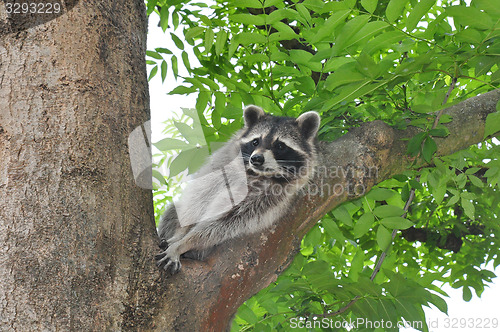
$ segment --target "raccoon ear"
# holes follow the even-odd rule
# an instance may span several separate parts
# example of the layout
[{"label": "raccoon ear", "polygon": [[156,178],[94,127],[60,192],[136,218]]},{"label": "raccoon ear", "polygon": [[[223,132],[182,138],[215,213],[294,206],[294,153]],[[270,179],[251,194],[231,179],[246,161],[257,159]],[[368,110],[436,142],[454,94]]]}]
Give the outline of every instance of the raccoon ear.
[{"label": "raccoon ear", "polygon": [[245,126],[247,127],[251,127],[257,123],[261,117],[265,115],[265,114],[262,108],[252,105],[248,106],[244,109],[244,118]]},{"label": "raccoon ear", "polygon": [[320,117],[318,113],[313,111],[309,111],[299,116],[296,121],[297,121],[300,130],[302,134],[307,140],[315,138],[316,135],[319,128],[320,122]]}]

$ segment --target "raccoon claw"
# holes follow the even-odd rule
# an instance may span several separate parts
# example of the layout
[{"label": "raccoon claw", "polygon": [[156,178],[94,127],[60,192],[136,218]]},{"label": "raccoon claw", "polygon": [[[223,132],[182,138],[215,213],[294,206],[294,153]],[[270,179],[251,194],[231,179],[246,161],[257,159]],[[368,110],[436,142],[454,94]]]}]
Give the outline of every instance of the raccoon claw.
[{"label": "raccoon claw", "polygon": [[168,271],[170,268],[170,274],[173,275],[180,271],[181,265],[181,264],[179,260],[175,260],[171,258],[165,253],[161,253],[155,256],[156,262],[157,260],[156,265],[161,269]]},{"label": "raccoon claw", "polygon": [[155,255],[155,258],[157,266],[160,267],[161,263],[162,262],[160,262],[163,257],[165,257],[166,254],[165,253],[162,253]]},{"label": "raccoon claw", "polygon": [[181,265],[180,261],[175,261],[169,260],[168,262],[163,268],[166,272],[170,267],[170,271],[171,275],[173,275],[180,271]]},{"label": "raccoon claw", "polygon": [[166,250],[168,247],[168,243],[167,241],[162,239],[159,245],[159,246],[162,250]]}]

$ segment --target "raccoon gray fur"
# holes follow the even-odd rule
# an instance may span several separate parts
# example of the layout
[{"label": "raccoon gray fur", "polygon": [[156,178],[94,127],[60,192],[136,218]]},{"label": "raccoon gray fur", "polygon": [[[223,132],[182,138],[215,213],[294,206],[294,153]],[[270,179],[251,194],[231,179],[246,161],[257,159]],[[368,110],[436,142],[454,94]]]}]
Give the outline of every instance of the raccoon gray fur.
[{"label": "raccoon gray fur", "polygon": [[171,205],[162,217],[158,229],[162,251],[156,258],[158,266],[172,273],[178,272],[181,267],[180,256],[195,259],[204,259],[215,246],[229,239],[255,233],[269,227],[287,211],[293,197],[312,177],[316,161],[316,136],[320,122],[320,116],[315,112],[307,112],[297,118],[279,117],[267,114],[258,106],[248,106],[244,111],[244,128],[237,132],[231,140],[213,154],[184,190],[179,201]]}]

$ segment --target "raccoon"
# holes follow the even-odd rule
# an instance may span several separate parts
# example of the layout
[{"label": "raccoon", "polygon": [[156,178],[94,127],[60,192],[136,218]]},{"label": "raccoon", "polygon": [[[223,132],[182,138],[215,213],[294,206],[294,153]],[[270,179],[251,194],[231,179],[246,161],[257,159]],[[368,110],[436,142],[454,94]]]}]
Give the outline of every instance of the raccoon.
[{"label": "raccoon", "polygon": [[219,244],[229,239],[255,233],[269,227],[287,211],[293,197],[312,177],[316,161],[316,136],[321,121],[318,113],[311,111],[294,118],[273,116],[264,112],[261,108],[252,105],[244,109],[244,128],[237,132],[232,139],[214,153],[188,184],[179,201],[169,207],[161,218],[158,230],[162,252],[156,256],[157,265],[173,274],[179,271],[181,267],[180,257],[202,260]]}]

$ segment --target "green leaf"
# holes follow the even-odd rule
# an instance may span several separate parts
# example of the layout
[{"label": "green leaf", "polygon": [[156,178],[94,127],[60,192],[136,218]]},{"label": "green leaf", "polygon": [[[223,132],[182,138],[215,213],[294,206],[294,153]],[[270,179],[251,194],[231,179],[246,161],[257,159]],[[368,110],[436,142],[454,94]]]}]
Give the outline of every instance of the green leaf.
[{"label": "green leaf", "polygon": [[209,28],[207,28],[205,32],[205,36],[204,43],[205,52],[208,53],[212,47],[213,46],[214,38],[215,35],[213,30]]},{"label": "green leaf", "polygon": [[422,153],[423,157],[426,162],[430,162],[434,153],[437,151],[437,146],[433,138],[429,137],[427,137],[424,143]]},{"label": "green leaf", "polygon": [[151,70],[150,74],[148,78],[148,82],[149,81],[157,74],[158,70],[158,66],[154,66]]},{"label": "green leaf", "polygon": [[185,39],[188,40],[192,39],[202,34],[205,29],[203,27],[197,26],[188,29],[184,31]]},{"label": "green leaf", "polygon": [[364,264],[365,255],[364,255],[363,251],[357,251],[354,257],[351,262],[349,273],[349,278],[356,282],[357,280],[358,282],[359,273],[363,270]]},{"label": "green leaf", "polygon": [[205,77],[197,77],[198,80],[202,83],[208,86],[211,90],[215,91],[219,91],[220,89],[219,85],[213,80],[209,78]]},{"label": "green leaf", "polygon": [[352,83],[361,81],[366,80],[366,77],[353,69],[354,68],[350,68],[343,66],[327,77],[325,84],[327,90],[331,91],[340,86]]},{"label": "green leaf", "polygon": [[196,110],[201,113],[205,111],[205,110],[209,104],[211,99],[211,93],[208,91],[200,91],[196,103]]},{"label": "green leaf", "polygon": [[191,66],[190,64],[188,55],[186,51],[183,51],[181,55],[183,62],[183,63],[185,67],[188,71],[189,72],[191,72]]},{"label": "green leaf", "polygon": [[477,8],[473,7],[468,7],[461,5],[457,6],[453,6],[447,7],[445,13],[449,16],[453,16],[456,25],[469,26],[475,28],[486,30],[491,29],[493,25],[492,20],[489,15],[481,11]]},{"label": "green leaf", "polygon": [[297,3],[296,6],[297,11],[304,20],[305,20],[309,25],[312,19],[308,9],[301,3]]},{"label": "green leaf", "polygon": [[276,77],[287,76],[295,76],[299,77],[301,76],[301,72],[297,70],[297,69],[293,67],[287,66],[276,65],[275,67],[274,65],[273,75],[278,76]]},{"label": "green leaf", "polygon": [[335,217],[336,219],[349,226],[352,226],[353,224],[352,219],[350,215],[345,206],[340,206],[332,211],[332,213]]},{"label": "green leaf", "polygon": [[407,153],[411,156],[416,156],[420,151],[421,145],[423,141],[427,136],[427,133],[423,132],[422,132],[410,139],[410,140],[407,147]]},{"label": "green leaf", "polygon": [[399,217],[388,217],[381,220],[381,224],[388,228],[393,229],[406,229],[414,225],[412,222],[405,218]]},{"label": "green leaf", "polygon": [[265,25],[265,19],[264,17],[260,15],[244,14],[234,14],[229,16],[229,20],[230,20],[237,23],[241,23],[250,26]]},{"label": "green leaf", "polygon": [[321,12],[321,11],[325,5],[325,2],[321,0],[306,0],[302,3],[304,3],[304,5],[313,11],[317,12]]},{"label": "green leaf", "polygon": [[160,14],[160,26],[164,33],[168,28],[169,9],[169,6],[165,5],[161,7]]},{"label": "green leaf", "polygon": [[492,67],[494,65],[498,63],[499,61],[498,56],[481,56],[475,59],[476,63],[474,70],[475,68],[475,74],[476,76],[480,76],[488,73]]},{"label": "green leaf", "polygon": [[226,31],[224,30],[222,30],[218,32],[215,45],[215,51],[217,56],[220,56],[224,47],[226,44],[228,35]]},{"label": "green leaf", "polygon": [[146,53],[146,55],[158,60],[163,60],[163,57],[161,55],[154,51],[147,50]]},{"label": "green leaf", "polygon": [[431,7],[435,4],[436,0],[420,0],[410,13],[406,21],[406,26],[408,30],[408,32],[412,32],[416,27],[419,22],[424,15],[427,14]]},{"label": "green leaf", "polygon": [[463,289],[463,300],[467,302],[469,302],[472,298],[472,294],[469,287],[467,286],[463,286],[462,291]]},{"label": "green leaf", "polygon": [[495,0],[474,0],[474,4],[477,8],[481,9],[486,13],[490,14],[493,17],[494,14],[497,18],[500,18],[500,8]]},{"label": "green leaf", "polygon": [[470,167],[472,168],[468,168],[465,172],[465,174],[474,174],[481,169],[478,167]]},{"label": "green leaf", "polygon": [[455,179],[455,183],[456,182],[459,188],[464,188],[466,184],[467,180],[467,179],[466,175],[462,173],[463,174],[459,174]]},{"label": "green leaf", "polygon": [[454,119],[448,114],[444,114],[440,117],[439,122],[439,124],[443,124],[451,122]]},{"label": "green leaf", "polygon": [[190,144],[194,145],[198,144],[201,145],[205,145],[206,143],[204,135],[202,130],[197,130],[184,123],[175,121],[174,124],[175,126],[181,134]]},{"label": "green leaf", "polygon": [[383,188],[373,188],[367,195],[367,197],[373,199],[377,201],[384,201],[393,196],[395,193],[394,191],[389,189]]},{"label": "green leaf", "polygon": [[353,83],[345,86],[341,88],[338,95],[326,101],[321,110],[324,111],[328,110],[337,105],[345,101],[351,101],[373,91],[386,84],[386,82],[384,81],[377,83],[370,83],[371,79],[357,83]]},{"label": "green leaf", "polygon": [[267,42],[266,37],[262,34],[258,33],[242,32],[236,36],[236,40],[243,45],[256,44],[264,44]]},{"label": "green leaf", "polygon": [[391,22],[394,22],[401,15],[404,8],[408,2],[410,0],[390,0],[387,6],[386,11],[386,15],[387,19]]},{"label": "green leaf", "polygon": [[419,113],[424,114],[433,112],[434,110],[431,105],[419,104],[417,105],[413,105],[411,108],[412,111],[416,113]]},{"label": "green leaf", "polygon": [[400,216],[404,214],[405,210],[399,207],[391,205],[381,205],[376,207],[373,211],[373,212],[377,217],[382,218],[390,217],[395,216]]},{"label": "green leaf", "polygon": [[[292,28],[288,25],[280,21],[275,23],[274,22],[273,27],[279,32],[277,33],[270,34],[269,41],[272,42],[287,40],[292,40],[297,38],[298,36]],[[278,54],[281,52],[274,52],[270,55],[272,56],[276,54]]]},{"label": "green leaf", "polygon": [[174,28],[174,30],[178,28],[179,24],[179,13],[178,15],[177,10],[174,10],[172,13],[172,21]]},{"label": "green leaf", "polygon": [[[485,127],[484,138],[486,138],[500,131],[500,111],[499,111],[492,113],[488,114],[487,119],[486,117]],[[500,101],[497,105],[497,109],[499,108],[498,105],[500,105]]]},{"label": "green leaf", "polygon": [[161,151],[164,152],[171,150],[182,149],[187,149],[189,146],[186,142],[179,140],[171,138],[166,138],[152,144]]},{"label": "green leaf", "polygon": [[248,8],[261,8],[262,6],[262,2],[258,0],[234,0],[232,1],[235,7]]},{"label": "green leaf", "polygon": [[356,67],[358,71],[367,77],[368,77],[374,80],[379,76],[380,72],[380,68],[375,62],[372,57],[364,53],[359,54],[359,55],[356,60]]},{"label": "green leaf", "polygon": [[373,14],[377,6],[378,0],[361,0],[361,5],[369,12]]},{"label": "green leaf", "polygon": [[432,129],[427,133],[431,136],[436,137],[445,137],[449,135],[449,130],[445,127],[441,128],[438,128]]},{"label": "green leaf", "polygon": [[158,171],[154,169],[153,168],[152,173],[153,178],[157,180],[162,186],[166,186],[167,184],[167,183],[164,176]]},{"label": "green leaf", "polygon": [[374,220],[374,218],[373,214],[369,213],[364,213],[358,220],[354,225],[353,234],[355,238],[358,238],[362,236],[367,233],[373,224]]},{"label": "green leaf", "polygon": [[446,205],[447,206],[454,206],[460,199],[460,195],[454,195],[456,196],[452,196]]},{"label": "green leaf", "polygon": [[177,94],[182,95],[187,95],[197,91],[198,90],[194,87],[188,87],[180,85],[178,86],[168,93],[169,95],[173,95]]},{"label": "green leaf", "polygon": [[215,93],[214,91],[215,99],[215,108],[211,115],[211,120],[214,127],[218,129],[221,125],[221,115],[226,105],[226,97],[224,93],[217,91]]},{"label": "green leaf", "polygon": [[307,26],[307,22],[303,22],[298,14],[295,10],[288,8],[280,8],[282,9],[273,10],[270,14],[265,16],[265,21],[266,25],[272,25],[274,26],[275,24],[284,20],[296,19],[301,21],[302,23],[306,23]]},{"label": "green leaf", "polygon": [[379,225],[377,230],[377,234],[376,236],[378,245],[382,250],[386,250],[392,242],[392,236],[391,232],[386,229],[383,225]]},{"label": "green leaf", "polygon": [[251,309],[244,303],[243,303],[238,310],[237,315],[238,313],[238,317],[251,324],[256,324],[259,320],[259,319]]},{"label": "green leaf", "polygon": [[321,237],[322,235],[321,231],[319,227],[315,226],[307,233],[303,240],[305,245],[308,246],[314,246],[318,245],[321,241]]},{"label": "green leaf", "polygon": [[471,43],[478,44],[482,42],[483,38],[482,34],[477,30],[472,28],[466,28],[466,29],[459,31],[455,34],[456,39],[461,42],[466,42]]},{"label": "green leaf", "polygon": [[147,11],[146,13],[148,17],[153,11],[154,11],[157,4],[158,0],[150,0],[148,1],[147,2]]},{"label": "green leaf", "polygon": [[187,149],[189,150],[184,150],[180,152],[170,165],[169,170],[169,177],[172,177],[177,175],[188,168],[190,162],[192,158],[192,151],[195,149]]},{"label": "green leaf", "polygon": [[264,54],[258,53],[259,54],[254,54],[246,55],[238,60],[241,61],[245,62],[249,65],[252,65],[256,63],[265,63],[269,61],[268,57]]},{"label": "green leaf", "polygon": [[311,38],[310,42],[313,44],[317,43],[325,39],[333,39],[333,33],[336,27],[343,22],[351,11],[349,10],[339,10],[331,15],[321,26],[316,34]]},{"label": "green leaf", "polygon": [[312,56],[312,54],[306,51],[302,50],[290,50],[289,52],[291,60],[298,64],[304,65],[312,70],[319,72],[321,71],[322,67],[321,63],[318,61],[313,61],[311,60]]},{"label": "green leaf", "polygon": [[171,37],[174,42],[174,43],[178,49],[183,50],[184,50],[184,45],[182,41],[173,33],[170,33]]},{"label": "green leaf", "polygon": [[472,202],[467,198],[462,195],[461,198],[461,205],[464,210],[464,212],[467,216],[473,220],[474,220],[475,208]]},{"label": "green leaf", "polygon": [[468,175],[468,177],[471,182],[474,186],[482,188],[484,185],[482,181],[477,177],[473,175]]},{"label": "green leaf", "polygon": [[171,58],[172,66],[173,73],[175,78],[179,77],[178,76],[178,60],[176,56],[174,54]]},{"label": "green leaf", "polygon": [[407,201],[409,198],[410,190],[408,184],[405,184],[402,189],[401,192],[401,200],[403,201]]},{"label": "green leaf", "polygon": [[391,47],[389,46],[395,46],[399,44],[402,40],[406,38],[403,32],[398,30],[394,30],[396,31],[391,31],[381,34],[377,36],[373,39],[366,43],[362,51],[364,53],[371,55],[375,52],[381,50],[386,51],[384,50]]},{"label": "green leaf", "polygon": [[166,77],[167,73],[168,66],[165,60],[163,60],[161,64],[161,76],[162,82],[164,82]]},{"label": "green leaf", "polygon": [[169,49],[158,47],[160,48],[155,48],[155,51],[159,53],[168,54],[170,55],[173,54]]},{"label": "green leaf", "polygon": [[333,219],[329,218],[324,218],[321,223],[322,225],[330,236],[343,243],[346,240],[338,226]]},{"label": "green leaf", "polygon": [[333,48],[333,54],[338,55],[345,51],[345,47],[351,42],[352,44],[352,39],[355,34],[361,29],[368,24],[371,16],[369,15],[361,15],[355,17],[346,23],[342,28],[336,40],[336,42]]}]

